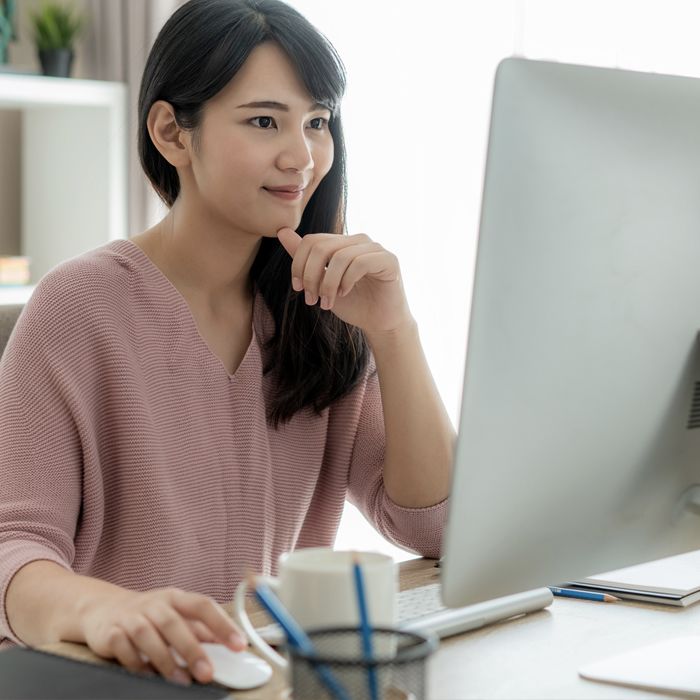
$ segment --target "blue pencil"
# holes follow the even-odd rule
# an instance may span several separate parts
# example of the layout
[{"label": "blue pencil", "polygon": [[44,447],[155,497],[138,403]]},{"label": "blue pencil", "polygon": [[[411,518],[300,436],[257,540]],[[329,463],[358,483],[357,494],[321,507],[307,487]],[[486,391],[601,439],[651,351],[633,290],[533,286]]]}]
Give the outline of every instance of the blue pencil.
[{"label": "blue pencil", "polygon": [[372,635],[367,608],[363,576],[360,566],[358,554],[353,554],[353,565],[355,584],[359,610],[360,626],[365,661],[370,662],[368,665],[368,679],[369,691],[371,700],[378,700],[378,696],[376,672],[374,667],[371,663],[373,659]]},{"label": "blue pencil", "polygon": [[549,587],[553,594],[553,595],[557,596],[573,598],[589,600],[601,602],[615,602],[621,599],[609,594],[567,588],[555,587],[550,587]]},{"label": "blue pencil", "polygon": [[[257,599],[265,609],[284,631],[291,646],[312,657],[316,656],[316,651],[312,641],[287,610],[267,584],[257,583],[253,577],[248,577],[248,586],[254,591]],[[313,657],[311,661],[321,680],[333,697],[339,700],[350,700],[348,693],[338,681],[326,665],[313,663]]]}]

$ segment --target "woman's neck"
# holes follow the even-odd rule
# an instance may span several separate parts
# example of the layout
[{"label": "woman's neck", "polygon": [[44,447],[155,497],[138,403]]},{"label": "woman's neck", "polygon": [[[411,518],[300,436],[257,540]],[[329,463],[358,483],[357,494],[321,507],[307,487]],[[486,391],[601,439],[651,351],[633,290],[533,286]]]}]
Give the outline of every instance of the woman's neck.
[{"label": "woman's neck", "polygon": [[233,304],[248,304],[252,298],[250,271],[262,239],[237,234],[233,231],[223,231],[206,217],[189,212],[176,202],[163,220],[150,229],[130,239],[141,248],[185,298],[198,305],[209,308],[214,312],[223,307],[229,307]]}]

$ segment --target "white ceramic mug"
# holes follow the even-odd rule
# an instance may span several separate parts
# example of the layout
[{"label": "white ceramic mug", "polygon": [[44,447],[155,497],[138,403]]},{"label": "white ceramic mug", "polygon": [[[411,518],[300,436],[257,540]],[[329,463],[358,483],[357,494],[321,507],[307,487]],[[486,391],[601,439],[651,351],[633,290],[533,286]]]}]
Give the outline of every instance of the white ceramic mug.
[{"label": "white ceramic mug", "polygon": [[[303,629],[331,627],[359,627],[359,610],[353,570],[353,557],[357,555],[362,572],[369,619],[373,627],[395,627],[397,623],[398,570],[392,558],[381,553],[340,551],[327,548],[306,548],[282,554],[279,559],[279,578],[257,576],[255,580],[269,584],[287,610]],[[253,646],[275,665],[286,670],[288,666],[287,660],[270,647],[255,630],[245,610],[247,584],[244,579],[235,591],[234,608],[237,620]]]}]

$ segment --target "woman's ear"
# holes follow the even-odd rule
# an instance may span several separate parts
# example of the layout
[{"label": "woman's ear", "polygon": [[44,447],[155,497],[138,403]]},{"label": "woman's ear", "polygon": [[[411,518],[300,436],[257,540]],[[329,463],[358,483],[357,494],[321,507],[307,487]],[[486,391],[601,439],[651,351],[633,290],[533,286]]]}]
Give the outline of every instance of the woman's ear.
[{"label": "woman's ear", "polygon": [[147,120],[147,125],[150,136],[156,148],[167,161],[175,167],[186,167],[190,162],[190,133],[178,127],[173,107],[167,102],[163,100],[158,100],[151,106]]}]

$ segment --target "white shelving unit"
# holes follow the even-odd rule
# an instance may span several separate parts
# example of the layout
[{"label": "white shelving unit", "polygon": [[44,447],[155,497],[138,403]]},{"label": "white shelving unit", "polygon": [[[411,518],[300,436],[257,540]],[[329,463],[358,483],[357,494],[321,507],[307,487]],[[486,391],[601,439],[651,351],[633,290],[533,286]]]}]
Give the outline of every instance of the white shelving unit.
[{"label": "white shelving unit", "polygon": [[[60,262],[109,241],[127,236],[127,87],[120,83],[26,75],[0,74],[0,109],[20,109],[22,114],[22,232],[22,254],[31,257],[31,284],[35,284],[47,271]],[[0,292],[0,304],[7,297],[12,288]]]},{"label": "white shelving unit", "polygon": [[27,286],[10,286],[4,287],[0,286],[0,305],[5,305],[26,304],[34,289],[34,285],[29,285]]}]

